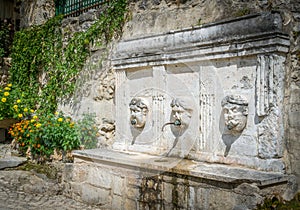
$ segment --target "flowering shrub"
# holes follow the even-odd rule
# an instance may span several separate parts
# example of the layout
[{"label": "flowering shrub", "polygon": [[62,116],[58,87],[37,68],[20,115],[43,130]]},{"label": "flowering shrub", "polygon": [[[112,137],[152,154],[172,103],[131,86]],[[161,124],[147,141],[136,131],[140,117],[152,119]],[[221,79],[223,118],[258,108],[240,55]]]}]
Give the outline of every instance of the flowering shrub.
[{"label": "flowering shrub", "polygon": [[23,100],[24,95],[17,89],[12,86],[12,84],[8,84],[6,87],[0,88],[0,120],[12,118],[18,119],[22,119],[24,117],[29,115],[35,111],[31,109],[29,109],[30,104],[29,106],[27,102],[25,99]]},{"label": "flowering shrub", "polygon": [[10,128],[9,132],[16,142],[18,146],[19,151],[24,155],[30,151],[31,158],[36,159],[41,159],[49,158],[52,153],[53,155],[54,149],[61,151],[69,151],[73,149],[79,148],[80,144],[79,133],[77,125],[70,119],[72,118],[65,117],[61,114],[57,113],[54,114],[51,113],[43,115],[34,115],[31,119],[23,120],[15,124]]}]

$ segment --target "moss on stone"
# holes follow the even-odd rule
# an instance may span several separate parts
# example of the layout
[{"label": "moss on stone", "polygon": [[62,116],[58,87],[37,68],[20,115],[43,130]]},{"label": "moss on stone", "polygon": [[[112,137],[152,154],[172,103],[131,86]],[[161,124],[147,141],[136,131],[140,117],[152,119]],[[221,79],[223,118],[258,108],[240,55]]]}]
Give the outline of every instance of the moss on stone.
[{"label": "moss on stone", "polygon": [[258,206],[257,209],[258,210],[293,210],[300,209],[300,193],[298,193],[291,201],[287,202],[280,201],[279,199],[275,197],[266,199],[265,200],[263,204]]},{"label": "moss on stone", "polygon": [[59,169],[53,165],[47,164],[39,164],[28,161],[28,162],[15,168],[9,169],[10,170],[17,170],[32,171],[36,173],[43,174],[47,176],[47,178],[52,179],[57,179],[58,177]]},{"label": "moss on stone", "polygon": [[234,13],[234,17],[238,17],[250,14],[250,9],[248,8],[243,8],[239,10]]}]

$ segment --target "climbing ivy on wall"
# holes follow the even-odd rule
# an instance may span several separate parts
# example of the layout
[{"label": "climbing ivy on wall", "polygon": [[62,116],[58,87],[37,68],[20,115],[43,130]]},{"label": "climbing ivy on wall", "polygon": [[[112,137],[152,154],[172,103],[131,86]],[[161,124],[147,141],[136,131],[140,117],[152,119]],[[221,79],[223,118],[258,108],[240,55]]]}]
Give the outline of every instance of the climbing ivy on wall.
[{"label": "climbing ivy on wall", "polygon": [[62,16],[58,16],[51,19],[45,24],[40,26],[34,26],[30,28],[19,31],[15,35],[11,56],[12,58],[12,67],[10,71],[10,83],[21,89],[23,98],[27,98],[29,104],[38,108],[42,111],[48,111],[52,112],[56,110],[59,100],[72,94],[75,88],[75,82],[79,74],[82,69],[89,54],[89,47],[96,42],[101,45],[108,43],[114,37],[120,36],[122,32],[122,27],[126,20],[127,3],[126,0],[113,0],[103,11],[97,21],[85,32],[77,32],[66,42],[66,46],[63,45],[63,40],[61,28]]}]

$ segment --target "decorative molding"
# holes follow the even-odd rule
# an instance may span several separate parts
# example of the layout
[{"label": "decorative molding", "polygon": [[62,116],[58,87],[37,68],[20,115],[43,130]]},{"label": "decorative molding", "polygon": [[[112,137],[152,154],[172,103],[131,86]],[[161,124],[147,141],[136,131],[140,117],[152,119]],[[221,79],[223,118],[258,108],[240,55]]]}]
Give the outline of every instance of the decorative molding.
[{"label": "decorative molding", "polygon": [[140,38],[129,40],[124,40],[118,43],[112,60],[115,69],[130,68],[180,63],[185,62],[192,62],[215,59],[237,57],[269,53],[284,53],[288,52],[289,46],[289,36],[282,33],[282,21],[279,13],[263,13],[230,20],[198,27],[169,32],[169,33]]}]

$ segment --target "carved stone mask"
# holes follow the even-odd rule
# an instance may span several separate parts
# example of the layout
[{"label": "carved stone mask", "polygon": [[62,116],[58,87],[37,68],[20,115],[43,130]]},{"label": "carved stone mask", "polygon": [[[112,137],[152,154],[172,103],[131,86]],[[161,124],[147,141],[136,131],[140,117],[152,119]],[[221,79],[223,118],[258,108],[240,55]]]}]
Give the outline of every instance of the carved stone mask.
[{"label": "carved stone mask", "polygon": [[130,123],[133,127],[138,128],[142,128],[144,127],[146,123],[146,119],[148,112],[148,108],[145,102],[140,98],[133,98],[130,103],[129,105],[130,111]]},{"label": "carved stone mask", "polygon": [[225,123],[226,126],[229,131],[241,133],[245,127],[247,122],[248,108],[248,104],[247,100],[243,97],[238,95],[230,95],[225,97],[222,101],[222,105],[224,113]]},{"label": "carved stone mask", "polygon": [[186,129],[189,125],[191,117],[192,109],[191,107],[190,109],[190,104],[188,104],[182,100],[175,98],[177,99],[173,99],[170,105],[172,109],[171,116],[171,122],[174,122],[174,125],[180,126],[182,128]]}]

